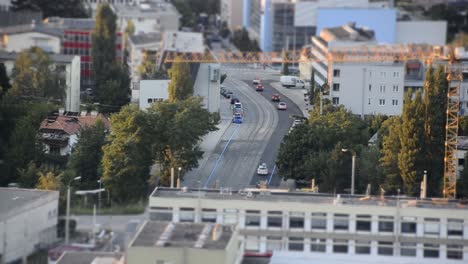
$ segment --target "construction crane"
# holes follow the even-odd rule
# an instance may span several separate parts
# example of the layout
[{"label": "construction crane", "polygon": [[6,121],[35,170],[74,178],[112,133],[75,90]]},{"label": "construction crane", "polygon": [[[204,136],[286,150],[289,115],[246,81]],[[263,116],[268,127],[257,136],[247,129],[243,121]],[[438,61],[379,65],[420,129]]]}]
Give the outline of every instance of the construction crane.
[{"label": "construction crane", "polygon": [[[348,48],[341,48],[329,51],[326,59],[321,60],[311,55],[310,51],[306,49],[289,51],[285,53],[279,52],[240,52],[208,51],[204,53],[194,53],[166,52],[164,60],[164,63],[173,63],[177,59],[182,62],[195,63],[210,63],[251,64],[258,63],[262,64],[277,63],[328,63],[328,73],[331,74],[334,63],[348,63],[352,62],[361,63],[369,63],[374,62],[387,63],[415,61],[423,61],[429,63],[436,61],[451,61],[446,68],[447,78],[449,85],[447,96],[445,155],[444,162],[443,197],[447,199],[456,199],[456,193],[457,169],[458,159],[457,155],[458,145],[458,130],[460,106],[460,89],[463,78],[463,72],[468,72],[468,68],[464,69],[457,63],[453,59],[453,53],[446,55],[441,47],[437,46],[423,45],[377,45],[375,46],[364,46]],[[282,54],[287,54],[287,57],[283,58]]]}]

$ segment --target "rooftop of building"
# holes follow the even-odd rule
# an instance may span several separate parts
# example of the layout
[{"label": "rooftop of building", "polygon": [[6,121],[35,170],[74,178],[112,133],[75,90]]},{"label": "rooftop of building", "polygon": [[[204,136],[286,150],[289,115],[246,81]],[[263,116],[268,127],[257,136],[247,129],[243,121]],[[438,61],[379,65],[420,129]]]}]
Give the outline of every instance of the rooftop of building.
[{"label": "rooftop of building", "polygon": [[166,31],[163,36],[163,50],[166,51],[184,52],[191,53],[203,53],[205,48],[204,46],[204,42],[202,33],[191,32],[173,31]]},{"label": "rooftop of building", "polygon": [[192,248],[216,250],[220,250],[225,249],[232,237],[233,233],[233,226],[208,223],[180,223],[162,222],[148,221],[143,224],[129,247],[162,247],[185,248]]},{"label": "rooftop of building", "polygon": [[56,264],[124,264],[123,258],[123,254],[119,253],[109,252],[95,252],[83,251],[77,252],[67,251],[62,254],[62,256],[57,260]]},{"label": "rooftop of building", "polygon": [[[78,57],[75,55],[53,54],[48,54],[51,60],[56,63],[71,63],[75,57]],[[0,61],[11,60],[16,60],[17,56],[21,53],[14,52],[0,51]]]},{"label": "rooftop of building", "polygon": [[203,190],[182,188],[180,189],[172,188],[157,187],[150,197],[175,198],[195,198],[221,200],[232,200],[274,202],[288,202],[311,203],[335,204],[359,206],[386,206],[395,207],[398,203],[402,206],[408,207],[429,208],[452,209],[457,209],[468,210],[468,203],[465,201],[457,200],[425,199],[421,199],[414,197],[408,197],[403,195],[397,196],[373,196],[341,194],[337,195],[322,193],[314,193],[309,191],[280,189],[245,189],[239,190],[217,189],[201,189]]},{"label": "rooftop of building", "polygon": [[11,188],[0,188],[0,219],[10,214],[14,210],[21,210],[23,206],[36,201],[42,198],[52,198],[56,197],[58,199],[58,191],[51,191],[31,189]]},{"label": "rooftop of building", "polygon": [[9,11],[0,11],[0,27],[4,27],[18,25],[30,24],[33,20],[36,21],[41,21],[42,19],[42,12],[38,11],[15,11],[17,12]]},{"label": "rooftop of building", "polygon": [[361,28],[357,27],[355,23],[352,22],[345,25],[337,27],[324,28],[320,34],[320,36],[329,42],[330,41],[375,41],[375,34],[373,30],[365,28]]},{"label": "rooftop of building", "polygon": [[177,10],[171,3],[163,1],[153,1],[151,2],[143,2],[139,4],[127,5],[129,4],[113,4],[112,7],[116,13],[118,17],[139,18],[157,18],[163,15],[168,15],[181,16]]},{"label": "rooftop of building", "polygon": [[94,112],[88,113],[85,112],[81,113],[76,113],[52,114],[42,121],[40,125],[40,132],[55,131],[60,131],[65,133],[69,135],[77,134],[81,128],[94,125],[100,119],[104,124],[104,125],[108,130],[110,127],[110,120],[101,113]]},{"label": "rooftop of building", "polygon": [[129,38],[131,43],[135,45],[143,45],[155,43],[160,43],[162,40],[162,35],[159,33],[155,33],[142,33],[134,35],[131,35]]},{"label": "rooftop of building", "polygon": [[51,17],[41,21],[32,20],[26,24],[13,25],[0,28],[0,34],[17,34],[31,32],[36,32],[54,36],[61,37],[65,34],[65,30],[90,30],[94,29],[96,23],[94,19],[86,18],[69,18]]}]

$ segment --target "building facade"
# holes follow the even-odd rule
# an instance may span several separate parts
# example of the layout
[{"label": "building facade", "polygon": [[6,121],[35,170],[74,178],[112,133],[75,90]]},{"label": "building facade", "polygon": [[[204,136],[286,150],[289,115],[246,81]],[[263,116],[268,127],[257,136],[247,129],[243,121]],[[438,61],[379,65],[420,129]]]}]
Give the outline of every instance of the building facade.
[{"label": "building facade", "polygon": [[418,200],[409,198],[365,197],[346,198],[301,192],[290,192],[283,190],[242,190],[238,191],[156,188],[149,198],[150,219],[178,222],[237,224],[246,252],[265,253],[276,251],[291,251],[307,253],[360,255],[364,259],[375,256],[387,257],[398,256],[404,258],[409,263],[416,263],[423,259],[430,260],[434,263],[464,263],[468,258],[468,207],[456,201],[444,203],[428,200]]},{"label": "building facade", "polygon": [[57,242],[57,231],[56,227],[58,219],[58,207],[59,191],[49,191],[28,189],[6,188],[0,188],[0,226],[0,236],[3,242],[0,245],[0,263],[12,263],[16,261],[22,261],[25,263],[28,256],[40,249],[44,249]]},{"label": "building facade", "polygon": [[244,0],[221,0],[220,3],[220,12],[221,20],[226,22],[229,29],[232,31],[243,26],[243,16],[244,4]]},{"label": "building facade", "polygon": [[162,36],[158,33],[151,33],[147,34],[143,33],[130,36],[128,40],[129,42],[128,44],[129,54],[127,62],[130,70],[130,75],[133,84],[138,82],[140,79],[140,74],[138,70],[139,67],[142,63],[146,56],[148,56],[148,59],[156,59],[156,55],[158,50],[160,49]]}]

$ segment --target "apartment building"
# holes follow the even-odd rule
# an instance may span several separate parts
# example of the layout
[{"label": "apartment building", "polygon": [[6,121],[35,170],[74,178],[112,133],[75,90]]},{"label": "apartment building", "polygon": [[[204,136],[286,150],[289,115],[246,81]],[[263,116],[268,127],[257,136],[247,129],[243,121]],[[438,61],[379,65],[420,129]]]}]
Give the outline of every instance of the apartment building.
[{"label": "apartment building", "polygon": [[243,16],[244,4],[244,0],[221,0],[220,3],[220,14],[221,20],[226,22],[229,29],[232,31],[243,26]]},{"label": "apartment building", "polygon": [[404,197],[344,197],[293,191],[248,189],[235,191],[225,189],[215,190],[156,188],[149,198],[150,219],[161,221],[172,221],[176,223],[203,223],[236,224],[246,252],[266,253],[278,251],[285,251],[303,253],[347,255],[360,258],[364,260],[375,257],[385,258],[388,262],[389,257],[399,256],[409,263],[418,263],[420,259],[433,263],[464,263],[468,258],[468,205],[455,201],[421,200]]}]

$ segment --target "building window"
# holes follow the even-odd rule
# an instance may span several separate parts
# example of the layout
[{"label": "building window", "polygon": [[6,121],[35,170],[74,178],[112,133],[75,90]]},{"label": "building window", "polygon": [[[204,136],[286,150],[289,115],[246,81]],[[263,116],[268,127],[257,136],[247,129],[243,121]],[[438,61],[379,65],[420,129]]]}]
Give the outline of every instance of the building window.
[{"label": "building window", "polygon": [[358,254],[370,254],[371,250],[371,242],[369,241],[361,241],[357,240],[355,244],[355,253]]},{"label": "building window", "polygon": [[237,209],[224,209],[223,214],[224,224],[237,224],[238,220],[238,213]]},{"label": "building window", "polygon": [[326,229],[327,221],[326,217],[327,217],[326,213],[312,213],[312,217],[311,222],[312,220],[311,227],[313,229],[317,229],[324,230]]},{"label": "building window", "polygon": [[338,69],[334,69],[333,72],[333,76],[336,77],[340,77],[340,70]]},{"label": "building window", "polygon": [[334,214],[334,230],[348,230],[349,220],[349,216],[346,214]]},{"label": "building window", "polygon": [[304,249],[304,239],[299,237],[290,237],[288,243],[288,249],[291,251],[303,251]]},{"label": "building window", "polygon": [[173,217],[173,208],[171,207],[150,207],[150,213],[149,211],[150,216],[150,220],[157,221],[172,221]]},{"label": "building window", "polygon": [[399,78],[400,74],[399,76],[399,72],[393,72],[393,77],[395,78]]},{"label": "building window", "polygon": [[338,105],[339,103],[339,97],[334,97],[332,98],[332,102],[334,105]]},{"label": "building window", "polygon": [[416,221],[415,217],[402,217],[401,222],[402,220],[401,227],[401,231],[402,233],[411,234],[416,234]]},{"label": "building window", "polygon": [[369,77],[372,77],[372,71],[369,71]]},{"label": "building window", "polygon": [[60,155],[60,148],[59,146],[51,145],[49,147],[49,154],[54,155]]},{"label": "building window", "polygon": [[267,224],[268,227],[281,228],[282,226],[282,212],[280,211],[268,211]]},{"label": "building window", "polygon": [[379,241],[378,244],[378,253],[379,255],[383,255],[392,256],[393,254],[393,243],[391,242],[387,242]]},{"label": "building window", "polygon": [[340,84],[338,83],[333,83],[333,91],[337,91],[335,92],[340,91]]},{"label": "building window", "polygon": [[379,99],[379,106],[384,106],[385,104],[385,99]]},{"label": "building window", "polygon": [[260,211],[258,210],[246,210],[245,222],[245,226],[248,227],[260,227],[261,215]]},{"label": "building window", "polygon": [[399,88],[399,86],[397,85],[393,85],[393,92],[398,92]]},{"label": "building window", "polygon": [[394,99],[392,101],[392,105],[395,106],[399,105],[398,104],[398,100]]},{"label": "building window", "polygon": [[402,242],[400,252],[401,256],[410,256],[408,257],[416,256],[416,243],[408,242]]},{"label": "building window", "polygon": [[386,88],[385,85],[380,85],[380,91],[381,93],[385,93]]},{"label": "building window", "polygon": [[334,241],[333,239],[333,252],[336,253],[348,253],[348,241],[346,240],[335,239]]},{"label": "building window", "polygon": [[314,252],[326,252],[326,239],[312,238],[311,239],[311,251]]},{"label": "building window", "polygon": [[393,220],[394,220],[393,216],[379,216],[379,222],[378,226],[379,232],[393,232],[394,228],[394,224]]},{"label": "building window", "polygon": [[435,244],[424,244],[423,256],[426,258],[438,258],[439,256],[439,245]]},{"label": "building window", "polygon": [[371,98],[368,98],[368,105],[371,105]]},{"label": "building window", "polygon": [[292,212],[290,213],[289,222],[289,226],[290,228],[294,228],[303,229],[304,227],[304,213],[298,212]]},{"label": "building window", "polygon": [[447,245],[447,258],[450,259],[463,259],[463,246],[461,245],[449,245],[451,244]]},{"label": "building window", "polygon": [[380,76],[381,78],[385,78],[386,76],[386,72],[380,72]]},{"label": "building window", "polygon": [[463,219],[448,219],[447,224],[447,235],[450,236],[463,236]]},{"label": "building window", "polygon": [[201,221],[203,222],[207,222],[216,223],[217,216],[217,212],[216,209],[212,209],[204,208],[202,210],[202,214]]},{"label": "building window", "polygon": [[245,250],[249,252],[257,252],[259,251],[259,247],[260,241],[259,237],[255,236],[246,236],[245,243]]},{"label": "building window", "polygon": [[278,237],[267,237],[267,251],[271,252],[272,251],[277,250],[281,250],[282,249],[281,244],[282,239],[279,235]]},{"label": "building window", "polygon": [[153,99],[152,98],[148,98],[147,101],[147,103],[151,104],[153,101]]},{"label": "building window", "polygon": [[194,208],[180,208],[179,217],[180,222],[194,222]]},{"label": "building window", "polygon": [[356,226],[356,230],[359,231],[371,231],[371,216],[369,215],[357,215]]},{"label": "building window", "polygon": [[440,233],[440,223],[439,219],[435,218],[424,218],[424,234],[427,235],[437,235],[437,237]]}]

